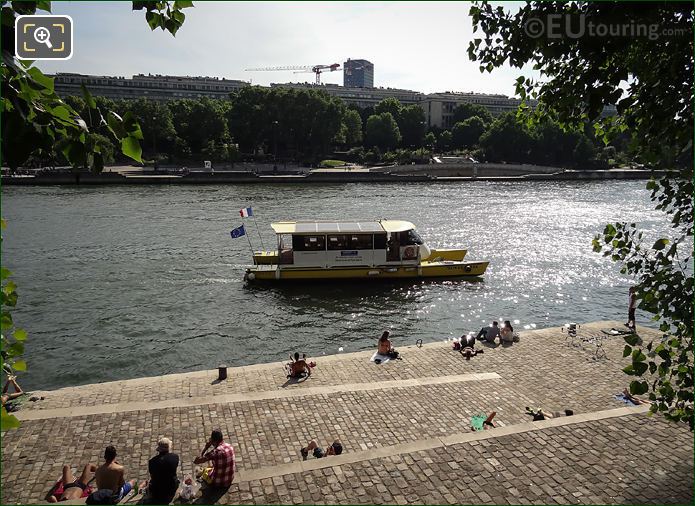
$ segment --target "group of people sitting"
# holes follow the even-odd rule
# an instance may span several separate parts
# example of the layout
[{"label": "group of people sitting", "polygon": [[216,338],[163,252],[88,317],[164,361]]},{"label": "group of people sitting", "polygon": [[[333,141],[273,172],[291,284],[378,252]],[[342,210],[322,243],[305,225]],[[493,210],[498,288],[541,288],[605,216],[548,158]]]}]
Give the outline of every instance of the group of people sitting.
[{"label": "group of people sitting", "polygon": [[315,458],[321,458],[333,455],[339,455],[342,453],[343,449],[342,445],[338,439],[335,439],[333,443],[327,446],[326,450],[318,446],[317,442],[314,440],[309,441],[306,447],[299,449],[303,460],[307,460],[310,451]]},{"label": "group of people sitting", "polygon": [[481,328],[476,337],[476,339],[491,343],[495,343],[495,339],[499,338],[499,344],[510,344],[519,339],[515,337],[514,330],[509,320],[505,320],[503,328],[500,328],[497,321],[493,321],[491,326]]},{"label": "group of people sitting", "polygon": [[[46,497],[47,502],[53,503],[87,497],[87,504],[116,504],[133,490],[143,492],[142,504],[169,504],[174,498],[179,488],[180,482],[178,476],[179,456],[172,452],[172,440],[164,437],[159,440],[156,448],[157,454],[148,461],[148,468],[150,479],[139,484],[133,479],[126,481],[126,469],[116,460],[117,452],[114,446],[107,446],[104,453],[104,463],[100,466],[87,463],[78,479],[73,476],[70,466],[64,465],[61,477],[51,489]],[[236,469],[235,453],[231,444],[225,442],[221,431],[213,430],[210,438],[200,455],[194,459],[194,464],[208,464],[201,471],[201,479],[206,485],[203,491],[203,497],[220,498],[231,485]],[[95,481],[96,491],[91,485]]]}]

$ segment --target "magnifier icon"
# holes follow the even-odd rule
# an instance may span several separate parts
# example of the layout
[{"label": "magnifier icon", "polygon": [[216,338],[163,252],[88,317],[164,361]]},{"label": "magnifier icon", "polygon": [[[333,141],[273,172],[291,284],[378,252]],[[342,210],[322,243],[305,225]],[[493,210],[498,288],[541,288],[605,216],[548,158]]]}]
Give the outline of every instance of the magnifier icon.
[{"label": "magnifier icon", "polygon": [[46,44],[49,49],[53,47],[50,41],[50,33],[48,29],[44,27],[38,27],[34,32],[34,38],[37,42],[42,44]]}]

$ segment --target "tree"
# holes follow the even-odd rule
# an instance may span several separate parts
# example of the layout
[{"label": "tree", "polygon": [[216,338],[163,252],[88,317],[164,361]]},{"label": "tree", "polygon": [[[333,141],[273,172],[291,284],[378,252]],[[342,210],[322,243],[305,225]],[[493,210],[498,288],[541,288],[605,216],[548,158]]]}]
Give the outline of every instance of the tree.
[{"label": "tree", "polygon": [[479,142],[487,161],[497,162],[501,161],[523,163],[529,161],[530,153],[533,146],[533,138],[526,124],[520,121],[513,112],[508,112],[497,118],[486,132],[480,137]]},{"label": "tree", "polygon": [[424,145],[429,148],[432,149],[435,145],[437,143],[437,139],[434,133],[430,131],[425,136],[424,141]]},{"label": "tree", "polygon": [[593,165],[596,148],[586,135],[581,135],[572,151],[572,166],[578,169],[587,169]]},{"label": "tree", "polygon": [[476,116],[481,119],[486,126],[493,122],[493,117],[487,108],[478,104],[466,103],[458,104],[453,112],[453,123],[463,122],[468,119]]},{"label": "tree", "polygon": [[453,146],[457,148],[471,148],[475,145],[477,145],[481,136],[485,131],[486,127],[482,119],[476,115],[461,122],[455,124],[451,131]]},{"label": "tree", "polygon": [[567,127],[563,129],[558,123],[550,119],[536,121],[527,126],[533,138],[533,142],[529,160],[533,163],[555,166],[573,166],[572,154],[574,149],[578,142],[581,135],[580,131],[574,128]]},{"label": "tree", "polygon": [[166,104],[145,98],[139,98],[128,103],[128,109],[138,122],[141,128],[143,135],[142,147],[144,151],[152,154],[163,153],[170,153],[177,135],[173,122],[173,116],[171,110]]},{"label": "tree", "polygon": [[[142,133],[132,115],[120,116],[113,111],[101,109],[95,99],[83,87],[83,97],[89,116],[82,116],[55,93],[53,79],[46,76],[31,62],[16,60],[14,53],[15,29],[15,15],[34,14],[37,9],[50,12],[50,1],[3,2],[2,13],[2,150],[0,157],[13,170],[20,166],[34,153],[46,153],[61,154],[71,166],[77,169],[90,169],[97,172],[103,170],[104,158],[96,134],[109,136],[120,144],[123,154],[140,162]],[[146,19],[153,29],[158,26],[172,33],[176,32],[185,19],[181,9],[191,6],[192,2],[133,2],[133,10],[146,10]]]},{"label": "tree", "polygon": [[393,117],[395,121],[399,123],[402,106],[401,102],[398,99],[391,97],[381,100],[374,108],[374,114],[378,115],[385,113],[390,113]]},{"label": "tree", "polygon": [[368,147],[376,146],[383,150],[388,150],[396,148],[401,140],[401,135],[397,124],[393,116],[390,112],[385,112],[380,114],[376,114],[369,117],[367,121],[366,136],[366,143]]},{"label": "tree", "polygon": [[[645,235],[635,223],[608,224],[594,239],[593,248],[621,264],[621,272],[635,278],[639,308],[652,314],[662,333],[661,338],[642,345],[636,336],[626,337],[624,356],[631,356],[631,364],[623,370],[632,377],[629,390],[634,394],[649,393],[652,412],[660,412],[669,420],[686,422],[694,429],[693,406],[693,185],[692,181],[693,97],[693,5],[689,3],[649,3],[587,2],[549,3],[536,1],[527,3],[513,14],[479,1],[470,8],[475,30],[482,29],[483,37],[472,40],[468,50],[470,58],[479,62],[481,71],[490,71],[507,63],[518,68],[530,62],[544,77],[540,84],[522,76],[517,79],[517,92],[522,99],[535,98],[540,102],[529,119],[553,117],[563,127],[576,127],[597,120],[597,135],[606,143],[627,132],[632,150],[641,161],[670,171],[666,177],[648,184],[656,209],[664,212],[671,223],[667,236],[646,244]],[[598,37],[576,31],[552,37],[528,37],[528,25],[558,14],[565,17],[559,25],[584,23],[630,26],[642,25],[668,29],[670,35],[662,34],[656,37]],[[608,104],[616,104],[618,116],[600,118],[601,113]]]},{"label": "tree", "polygon": [[452,133],[448,130],[443,130],[440,134],[437,140],[437,149],[442,152],[447,151],[452,145]]},{"label": "tree", "polygon": [[355,146],[361,144],[363,138],[362,131],[362,120],[358,112],[353,109],[347,109],[343,118],[343,123],[345,126],[345,143],[349,146]]},{"label": "tree", "polygon": [[253,153],[265,142],[265,132],[270,121],[267,110],[264,106],[269,89],[258,86],[249,86],[242,89],[233,96],[231,108],[227,114],[227,125],[232,137],[239,145],[242,152]]},{"label": "tree", "polygon": [[411,105],[402,107],[400,113],[400,119],[398,123],[402,138],[402,143],[404,147],[413,147],[417,148],[422,146],[424,137],[426,120],[424,111],[419,105],[413,104]]}]

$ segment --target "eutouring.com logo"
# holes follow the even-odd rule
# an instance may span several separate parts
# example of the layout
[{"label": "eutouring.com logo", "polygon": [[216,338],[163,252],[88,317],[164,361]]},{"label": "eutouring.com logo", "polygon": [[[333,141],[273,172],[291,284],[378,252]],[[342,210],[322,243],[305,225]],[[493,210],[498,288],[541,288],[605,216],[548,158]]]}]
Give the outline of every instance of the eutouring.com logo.
[{"label": "eutouring.com logo", "polygon": [[674,37],[687,35],[687,30],[683,28],[674,28],[664,27],[656,23],[640,23],[636,22],[618,23],[605,23],[590,19],[584,14],[550,14],[541,18],[529,18],[524,24],[524,30],[527,36],[533,38],[564,39],[562,38],[576,39],[590,37],[615,37],[646,38],[650,40],[656,40],[662,37]]}]

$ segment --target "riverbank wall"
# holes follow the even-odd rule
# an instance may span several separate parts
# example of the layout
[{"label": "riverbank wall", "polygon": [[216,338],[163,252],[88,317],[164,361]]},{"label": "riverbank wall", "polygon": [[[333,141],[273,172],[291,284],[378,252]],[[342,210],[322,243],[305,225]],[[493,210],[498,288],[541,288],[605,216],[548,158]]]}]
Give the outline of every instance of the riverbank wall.
[{"label": "riverbank wall", "polygon": [[241,171],[189,172],[185,174],[165,174],[152,172],[107,172],[97,173],[64,171],[2,176],[0,184],[10,186],[98,185],[198,185],[231,184],[293,184],[350,183],[415,183],[438,182],[493,181],[502,182],[627,180],[642,180],[663,175],[662,171],[623,169],[580,171],[566,170],[555,172],[521,173],[517,169],[493,168],[488,171],[469,168],[440,167],[447,164],[432,164],[421,166],[396,166],[374,170],[314,171],[304,174],[278,172],[274,174]]}]

